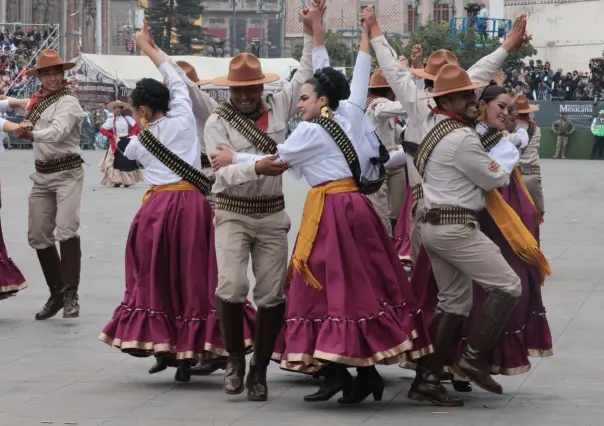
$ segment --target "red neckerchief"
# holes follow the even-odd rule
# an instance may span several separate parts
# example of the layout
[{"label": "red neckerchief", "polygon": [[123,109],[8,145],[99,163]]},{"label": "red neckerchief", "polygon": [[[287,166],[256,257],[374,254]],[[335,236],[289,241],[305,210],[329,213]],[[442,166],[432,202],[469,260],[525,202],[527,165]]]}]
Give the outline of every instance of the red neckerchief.
[{"label": "red neckerchief", "polygon": [[518,120],[521,121],[525,122],[529,124],[536,124],[536,122],[529,117],[518,117]]},{"label": "red neckerchief", "polygon": [[261,106],[262,110],[262,113],[260,117],[256,120],[255,121],[256,126],[260,129],[266,132],[269,126],[269,118],[268,111],[262,102]]},{"label": "red neckerchief", "polygon": [[468,125],[470,124],[465,119],[458,115],[441,109],[437,107],[433,107],[429,105],[428,106],[428,107],[432,113],[436,115],[437,114],[443,115],[447,117]]},{"label": "red neckerchief", "polygon": [[[27,112],[31,111],[31,110],[35,104],[39,102],[43,99],[43,98],[55,92],[49,92],[44,89],[41,87],[40,89],[33,94],[27,106]],[[57,91],[71,84],[67,80],[63,80],[63,82],[61,86]]]}]

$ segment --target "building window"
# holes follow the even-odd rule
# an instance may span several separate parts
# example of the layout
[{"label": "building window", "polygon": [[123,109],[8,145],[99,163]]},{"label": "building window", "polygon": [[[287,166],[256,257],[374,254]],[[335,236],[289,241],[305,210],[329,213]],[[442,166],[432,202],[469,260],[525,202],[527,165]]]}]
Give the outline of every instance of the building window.
[{"label": "building window", "polygon": [[450,9],[449,4],[435,3],[433,11],[433,18],[435,22],[440,23],[448,23],[450,19]]},{"label": "building window", "polygon": [[407,17],[406,32],[409,33],[415,30],[416,26],[416,18],[417,20],[416,10],[412,5],[408,5],[407,8]]}]

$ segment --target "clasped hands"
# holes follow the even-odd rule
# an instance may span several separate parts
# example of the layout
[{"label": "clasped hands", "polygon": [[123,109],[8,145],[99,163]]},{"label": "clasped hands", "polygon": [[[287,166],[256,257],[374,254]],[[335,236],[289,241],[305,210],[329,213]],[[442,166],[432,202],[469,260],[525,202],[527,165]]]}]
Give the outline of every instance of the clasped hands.
[{"label": "clasped hands", "polygon": [[[277,176],[282,174],[288,169],[288,165],[278,159],[278,155],[271,155],[255,162],[255,170],[257,175]],[[223,146],[217,146],[216,148],[218,152],[210,155],[210,158],[213,170],[216,171],[222,167],[226,167],[233,164],[234,152],[228,148]]]},{"label": "clasped hands", "polygon": [[18,138],[21,139],[33,141],[33,136],[32,129],[33,131],[33,126],[30,121],[24,120],[26,121],[21,122],[17,128],[13,130],[14,135]]}]

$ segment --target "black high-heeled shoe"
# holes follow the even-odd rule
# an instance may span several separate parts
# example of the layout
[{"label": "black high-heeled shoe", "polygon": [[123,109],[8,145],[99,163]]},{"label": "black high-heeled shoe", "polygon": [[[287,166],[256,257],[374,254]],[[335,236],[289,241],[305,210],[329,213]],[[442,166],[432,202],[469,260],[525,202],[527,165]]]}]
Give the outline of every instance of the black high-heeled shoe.
[{"label": "black high-heeled shoe", "polygon": [[466,393],[468,392],[472,392],[472,388],[470,382],[454,380],[451,380],[452,385],[455,391],[460,392]]},{"label": "black high-heeled shoe", "polygon": [[350,405],[360,403],[366,399],[369,395],[373,395],[374,401],[381,401],[382,399],[384,388],[384,382],[374,366],[369,367],[361,367],[357,368],[358,374],[351,391],[346,394],[341,398],[337,399],[339,404]]},{"label": "black high-heeled shoe", "polygon": [[175,375],[175,381],[180,382],[189,382],[191,377],[191,363],[187,360],[178,360],[177,363],[177,367]]},{"label": "black high-heeled shoe", "polygon": [[164,371],[165,370],[169,367],[176,367],[176,365],[175,361],[171,358],[163,356],[160,356],[156,355],[155,358],[156,358],[156,362],[149,370],[149,374],[153,374]]},{"label": "black high-heeled shoe", "polygon": [[304,396],[304,401],[309,402],[322,402],[327,401],[340,392],[352,386],[353,382],[352,377],[345,366],[340,364],[330,364],[326,369],[325,379],[317,392]]}]

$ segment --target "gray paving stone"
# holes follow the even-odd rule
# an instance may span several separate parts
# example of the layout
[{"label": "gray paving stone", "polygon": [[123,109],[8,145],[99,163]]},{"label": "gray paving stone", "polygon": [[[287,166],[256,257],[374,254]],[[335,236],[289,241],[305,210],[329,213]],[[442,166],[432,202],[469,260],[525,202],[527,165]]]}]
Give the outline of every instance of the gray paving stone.
[{"label": "gray paving stone", "polygon": [[[0,302],[0,426],[35,426],[51,420],[54,426],[76,421],[79,426],[251,426],[282,425],[286,426],[347,425],[389,426],[396,425],[507,426],[511,424],[552,425],[599,425],[604,412],[600,397],[604,392],[604,340],[600,338],[604,323],[601,311],[604,301],[604,247],[601,242],[604,229],[604,161],[544,161],[542,165],[546,200],[546,221],[542,229],[542,244],[555,272],[544,287],[544,295],[555,346],[555,357],[532,360],[533,370],[527,375],[500,378],[505,390],[501,397],[477,390],[466,396],[466,407],[448,410],[416,403],[405,398],[413,374],[396,367],[379,368],[388,385],[381,403],[370,401],[356,407],[341,407],[333,401],[320,404],[305,404],[301,397],[317,388],[317,382],[307,377],[281,371],[273,364],[269,370],[270,401],[258,404],[248,402],[244,396],[223,395],[221,374],[194,379],[188,385],[173,382],[173,370],[151,376],[146,372],[153,360],[128,357],[99,342],[96,337],[121,299],[124,285],[124,246],[130,222],[141,202],[144,186],[126,189],[102,188],[97,168],[102,152],[86,152],[86,178],[82,216],[83,271],[82,276],[82,317],[76,320],[53,319],[45,322],[35,322],[32,315],[45,301],[47,293],[35,253],[27,245],[27,195],[31,184],[28,178],[33,163],[31,151],[9,151],[0,156],[3,205],[1,212],[4,235],[10,254],[26,276],[30,287],[14,298]],[[286,175],[286,200],[292,223],[289,239],[291,252],[300,219],[307,185]]]}]

